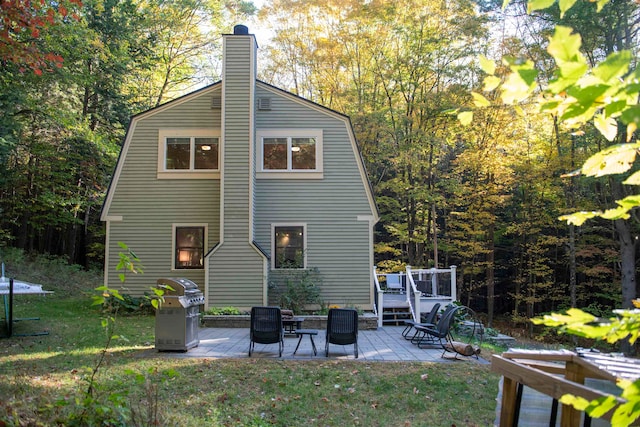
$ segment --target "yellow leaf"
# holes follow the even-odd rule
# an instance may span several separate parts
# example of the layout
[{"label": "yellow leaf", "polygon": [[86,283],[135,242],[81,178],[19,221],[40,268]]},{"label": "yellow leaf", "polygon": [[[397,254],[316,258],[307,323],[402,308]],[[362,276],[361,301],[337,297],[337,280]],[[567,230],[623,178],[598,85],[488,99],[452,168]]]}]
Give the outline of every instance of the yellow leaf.
[{"label": "yellow leaf", "polygon": [[515,104],[527,98],[533,89],[533,85],[527,84],[521,76],[516,72],[512,72],[508,77],[502,87],[502,99],[505,104]]},{"label": "yellow leaf", "polygon": [[629,176],[624,182],[623,180],[623,184],[630,185],[640,185],[640,171],[638,171]]},{"label": "yellow leaf", "polygon": [[473,112],[469,111],[463,111],[465,112],[460,112],[457,116],[458,119],[462,125],[466,126],[470,124],[472,122],[473,118]]},{"label": "yellow leaf", "polygon": [[477,107],[481,108],[483,107],[487,107],[491,105],[490,101],[488,100],[482,95],[478,93],[474,92],[471,92],[472,96],[474,99],[474,103]]},{"label": "yellow leaf", "polygon": [[637,129],[637,124],[632,122],[627,125],[627,141],[625,142],[630,142],[632,138],[634,133]]},{"label": "yellow leaf", "polygon": [[561,18],[564,17],[565,12],[571,8],[577,0],[559,0],[559,4],[561,12]]},{"label": "yellow leaf", "polygon": [[625,172],[630,169],[635,160],[636,153],[640,145],[637,142],[632,144],[620,144],[609,147],[597,153],[589,158],[582,166],[582,173],[587,176],[593,176],[598,177],[613,174],[617,174]]},{"label": "yellow leaf", "polygon": [[515,105],[514,108],[514,110],[518,116],[523,117],[525,117],[525,113],[523,109],[518,105]]},{"label": "yellow leaf", "polygon": [[490,75],[485,78],[484,81],[483,91],[488,92],[489,92],[495,89],[499,86],[501,82],[500,78],[496,77],[497,76]]},{"label": "yellow leaf", "polygon": [[615,119],[611,117],[606,117],[603,113],[594,117],[594,125],[607,140],[612,141],[614,140],[617,134],[617,123]]},{"label": "yellow leaf", "polygon": [[581,174],[581,170],[579,169],[575,170],[561,175],[560,177],[563,178],[568,178],[578,176]]},{"label": "yellow leaf", "polygon": [[599,216],[600,212],[591,211],[591,212],[582,211],[578,212],[572,214],[560,216],[558,219],[562,221],[567,221],[567,224],[572,224],[577,226],[581,226],[586,220]]},{"label": "yellow leaf", "polygon": [[487,58],[483,55],[479,55],[479,61],[481,69],[487,74],[492,76],[495,72],[496,67],[495,62]]}]

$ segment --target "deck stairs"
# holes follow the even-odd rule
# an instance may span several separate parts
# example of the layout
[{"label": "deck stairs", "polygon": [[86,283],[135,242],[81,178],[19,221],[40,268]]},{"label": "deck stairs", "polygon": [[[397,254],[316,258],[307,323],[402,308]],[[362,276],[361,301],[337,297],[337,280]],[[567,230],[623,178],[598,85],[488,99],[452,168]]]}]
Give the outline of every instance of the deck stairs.
[{"label": "deck stairs", "polygon": [[410,308],[409,303],[401,300],[389,301],[386,298],[383,309],[383,325],[396,326],[400,326],[404,325],[404,321],[407,320],[412,319],[412,314]]}]

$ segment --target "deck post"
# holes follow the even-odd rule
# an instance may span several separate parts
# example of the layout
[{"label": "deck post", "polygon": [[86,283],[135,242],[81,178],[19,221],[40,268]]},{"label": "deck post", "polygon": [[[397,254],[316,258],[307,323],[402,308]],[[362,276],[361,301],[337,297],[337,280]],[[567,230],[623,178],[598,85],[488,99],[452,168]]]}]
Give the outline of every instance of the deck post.
[{"label": "deck post", "polygon": [[414,320],[417,322],[421,322],[421,295],[423,294],[419,291],[417,291],[414,296],[414,308],[415,306],[414,315]]},{"label": "deck post", "polygon": [[374,288],[377,296],[376,301],[376,308],[378,320],[377,319],[378,328],[381,328],[383,325],[384,298],[384,293],[381,288],[379,284],[377,272],[377,266],[374,265],[373,268]]},{"label": "deck post", "polygon": [[457,287],[456,278],[456,272],[457,266],[453,265],[450,266],[451,274],[451,295],[452,303],[456,301],[457,299],[457,295],[456,297],[457,290],[456,285]]}]

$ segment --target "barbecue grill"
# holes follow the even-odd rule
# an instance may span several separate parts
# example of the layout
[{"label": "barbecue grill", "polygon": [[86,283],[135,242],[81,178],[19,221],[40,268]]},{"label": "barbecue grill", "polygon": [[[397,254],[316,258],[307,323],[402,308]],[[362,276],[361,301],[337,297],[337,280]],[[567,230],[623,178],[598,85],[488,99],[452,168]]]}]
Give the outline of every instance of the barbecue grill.
[{"label": "barbecue grill", "polygon": [[170,286],[173,290],[166,289],[164,297],[164,301],[156,313],[155,346],[158,351],[185,351],[199,345],[198,332],[199,306],[204,304],[204,295],[193,281],[183,278],[161,278],[157,280],[157,285],[163,287]]}]

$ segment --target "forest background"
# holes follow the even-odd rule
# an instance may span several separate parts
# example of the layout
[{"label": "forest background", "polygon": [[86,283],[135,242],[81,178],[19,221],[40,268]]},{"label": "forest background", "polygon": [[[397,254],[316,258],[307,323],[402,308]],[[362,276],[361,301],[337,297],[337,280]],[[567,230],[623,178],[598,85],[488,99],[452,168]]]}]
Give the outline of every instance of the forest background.
[{"label": "forest background", "polygon": [[[476,111],[470,126],[461,126],[456,113],[475,108],[472,91],[481,89],[486,75],[479,64],[479,55],[495,60],[532,61],[539,70],[535,83],[544,88],[553,77],[554,64],[546,50],[555,25],[570,25],[582,38],[582,52],[592,67],[613,52],[628,49],[637,64],[640,5],[632,0],[612,0],[597,14],[595,4],[581,0],[562,17],[557,6],[528,15],[526,2],[515,1],[502,11],[502,2],[457,0],[371,1],[355,0],[266,0],[258,5],[238,0],[99,0],[48,2],[6,0],[0,8],[0,248],[10,246],[33,252],[61,255],[88,268],[103,268],[104,228],[98,217],[130,117],[220,79],[221,34],[232,32],[233,24],[246,23],[252,30],[268,30],[271,38],[259,47],[259,79],[350,116],[382,218],[376,229],[376,261],[380,271],[401,271],[407,264],[418,267],[458,265],[460,301],[488,314],[489,325],[495,313],[508,313],[515,321],[577,305],[599,316],[623,305],[621,290],[622,260],[632,264],[632,292],[635,296],[638,216],[610,221],[596,218],[579,227],[557,220],[564,213],[610,207],[630,190],[621,184],[624,177],[586,178],[571,174],[591,155],[620,140],[608,141],[592,124],[577,130],[525,101],[512,105],[496,105]],[[503,64],[494,73],[508,82],[509,68]]]}]

